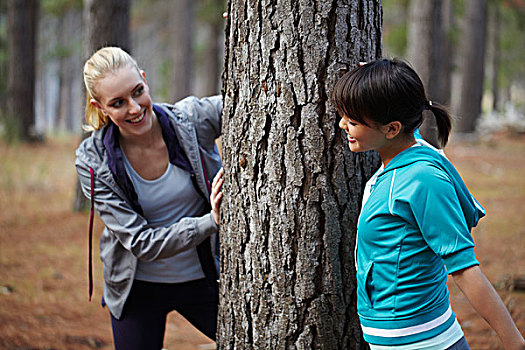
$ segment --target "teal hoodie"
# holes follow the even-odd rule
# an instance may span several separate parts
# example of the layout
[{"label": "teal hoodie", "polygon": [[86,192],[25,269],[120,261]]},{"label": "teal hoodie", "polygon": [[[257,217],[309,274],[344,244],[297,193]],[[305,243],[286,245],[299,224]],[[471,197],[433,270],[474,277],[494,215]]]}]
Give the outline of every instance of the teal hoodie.
[{"label": "teal hoodie", "polygon": [[446,285],[447,274],[478,264],[474,252],[474,244],[470,231],[485,214],[484,210],[471,195],[457,171],[447,159],[429,147],[415,146],[403,151],[391,160],[371,185],[370,196],[363,206],[358,225],[356,260],[358,292],[358,311],[365,339],[369,343],[380,345],[395,345],[408,344],[427,339],[437,335],[448,329],[456,318],[450,307],[448,290]]}]

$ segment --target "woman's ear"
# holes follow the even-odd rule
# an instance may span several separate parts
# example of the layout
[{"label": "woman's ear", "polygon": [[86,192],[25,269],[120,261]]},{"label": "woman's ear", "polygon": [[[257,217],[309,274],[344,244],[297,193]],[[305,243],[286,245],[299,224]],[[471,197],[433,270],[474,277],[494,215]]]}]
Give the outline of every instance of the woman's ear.
[{"label": "woman's ear", "polygon": [[398,121],[394,121],[382,126],[382,130],[384,133],[386,138],[388,139],[392,139],[396,137],[400,132],[402,128],[402,124]]},{"label": "woman's ear", "polygon": [[90,104],[100,110],[102,110],[102,106],[100,104],[96,99],[92,98],[90,100]]},{"label": "woman's ear", "polygon": [[108,117],[108,115],[105,111],[102,106],[96,99],[92,98],[90,100],[90,104],[98,109],[100,113],[102,113],[103,116]]}]

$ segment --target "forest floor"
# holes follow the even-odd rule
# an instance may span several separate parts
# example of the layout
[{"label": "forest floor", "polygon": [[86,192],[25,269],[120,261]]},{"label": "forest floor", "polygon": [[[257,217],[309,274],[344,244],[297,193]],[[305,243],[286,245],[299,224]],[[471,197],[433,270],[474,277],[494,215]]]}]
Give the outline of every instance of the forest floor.
[{"label": "forest floor", "polygon": [[[94,273],[95,289],[93,301],[88,303],[87,266],[87,213],[73,213],[71,209],[76,178],[74,167],[74,151],[79,139],[62,137],[48,139],[45,144],[23,144],[8,146],[0,141],[0,349],[18,350],[57,349],[112,349],[110,321],[106,309],[101,308],[99,301],[102,293],[102,269],[98,256],[97,241],[103,226],[98,217],[95,226]],[[487,216],[473,232],[477,246],[476,251],[483,270],[503,298],[520,330],[525,332],[525,291],[513,291],[512,279],[525,275],[525,213],[523,207],[525,203],[525,136],[497,135],[483,141],[469,142],[452,141],[446,152],[466,181],[470,189],[487,210]],[[502,349],[498,338],[475,312],[454,284],[450,282],[452,304],[472,349]],[[178,314],[172,313],[168,321],[165,348],[184,350],[214,349],[213,343],[194,329]]]}]

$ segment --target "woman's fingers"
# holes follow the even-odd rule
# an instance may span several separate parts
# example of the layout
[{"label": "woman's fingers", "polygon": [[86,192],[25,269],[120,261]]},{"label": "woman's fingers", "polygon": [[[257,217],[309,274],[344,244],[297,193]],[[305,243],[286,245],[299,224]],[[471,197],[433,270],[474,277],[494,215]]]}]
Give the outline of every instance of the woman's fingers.
[{"label": "woman's fingers", "polygon": [[212,207],[212,214],[216,223],[219,224],[220,210],[220,204],[223,194],[221,190],[223,182],[223,175],[224,171],[222,167],[214,178],[212,182],[212,190],[210,196],[210,203]]},{"label": "woman's fingers", "polygon": [[216,196],[219,191],[220,191],[222,186],[223,180],[222,175],[223,177],[223,170],[222,167],[214,178],[212,184],[212,193],[210,193],[214,196]]}]

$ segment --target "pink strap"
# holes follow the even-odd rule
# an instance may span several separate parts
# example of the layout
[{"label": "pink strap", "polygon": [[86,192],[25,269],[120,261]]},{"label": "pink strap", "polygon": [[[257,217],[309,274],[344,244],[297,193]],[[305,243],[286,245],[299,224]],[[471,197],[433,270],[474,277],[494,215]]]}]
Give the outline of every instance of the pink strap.
[{"label": "pink strap", "polygon": [[93,272],[92,249],[93,231],[94,209],[94,172],[92,168],[90,168],[90,180],[91,178],[90,185],[90,207],[89,230],[88,256],[89,264],[89,300],[90,302],[92,297],[93,291]]}]

